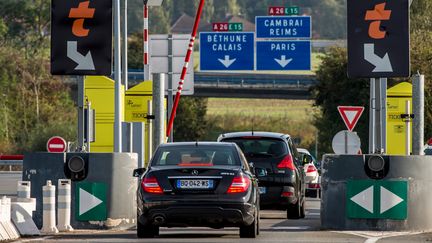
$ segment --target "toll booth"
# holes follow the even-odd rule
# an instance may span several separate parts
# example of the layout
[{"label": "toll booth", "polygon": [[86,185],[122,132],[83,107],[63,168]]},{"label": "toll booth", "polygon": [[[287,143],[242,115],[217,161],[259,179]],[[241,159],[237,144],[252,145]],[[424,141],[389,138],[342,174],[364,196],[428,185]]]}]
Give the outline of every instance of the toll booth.
[{"label": "toll booth", "polygon": [[[410,110],[412,111],[412,84],[407,82],[401,82],[387,90],[387,154],[392,155],[405,155],[406,126],[404,121],[405,120],[401,118],[401,114],[405,114],[405,104],[406,100],[410,101],[411,106]],[[412,135],[411,138],[410,146],[412,146]],[[411,135],[412,133],[412,125],[411,127]]]},{"label": "toll booth", "polygon": [[139,158],[139,161],[143,161],[148,162],[150,157],[150,150],[152,152],[151,143],[147,141],[151,141],[150,133],[151,129],[149,117],[150,113],[149,112],[149,107],[151,106],[152,96],[152,81],[145,81],[129,89],[125,93],[125,99],[124,106],[125,118],[125,122],[129,122],[133,124],[133,131],[132,133],[134,137],[137,135],[136,128],[137,123],[142,123],[145,131],[144,134],[144,148],[138,148],[135,146],[142,146],[138,144],[135,138],[133,143],[134,151],[138,151],[144,149],[144,154],[146,155],[144,159]]},{"label": "toll booth", "polygon": [[[113,152],[114,135],[113,131],[114,123],[114,81],[111,79],[104,76],[86,76],[84,83],[84,99],[88,99],[91,103],[92,107],[95,111],[95,142],[91,143],[91,152]],[[121,91],[122,103],[124,103],[124,87],[122,84]]]}]

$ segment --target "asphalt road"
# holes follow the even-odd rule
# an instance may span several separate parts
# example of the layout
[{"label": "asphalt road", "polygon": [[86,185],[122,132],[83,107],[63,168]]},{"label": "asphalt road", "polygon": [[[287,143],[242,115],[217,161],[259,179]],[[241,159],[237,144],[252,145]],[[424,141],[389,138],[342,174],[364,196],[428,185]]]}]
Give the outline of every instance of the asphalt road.
[{"label": "asphalt road", "polygon": [[103,231],[88,231],[78,230],[71,233],[64,233],[53,236],[48,236],[36,238],[28,238],[22,239],[16,242],[115,242],[149,242],[166,243],[168,242],[185,243],[206,242],[204,243],[237,242],[245,242],[249,243],[258,242],[264,242],[268,243],[277,242],[314,242],[318,243],[325,242],[359,242],[363,243],[388,242],[427,242],[432,240],[432,233],[425,234],[401,232],[335,231],[326,231],[320,230],[320,201],[317,199],[308,199],[306,203],[306,218],[298,220],[287,220],[285,211],[262,210],[261,215],[261,234],[255,239],[239,239],[238,228],[229,228],[216,230],[207,228],[161,228],[159,237],[152,239],[137,239],[135,230]]}]

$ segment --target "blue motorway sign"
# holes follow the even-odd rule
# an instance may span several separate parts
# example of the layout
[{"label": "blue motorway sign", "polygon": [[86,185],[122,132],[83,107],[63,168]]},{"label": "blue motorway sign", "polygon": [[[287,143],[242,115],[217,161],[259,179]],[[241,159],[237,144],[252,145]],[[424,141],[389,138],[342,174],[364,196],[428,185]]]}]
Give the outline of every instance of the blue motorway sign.
[{"label": "blue motorway sign", "polygon": [[255,18],[256,34],[256,38],[311,38],[311,16],[258,16]]},{"label": "blue motorway sign", "polygon": [[309,40],[302,41],[298,40],[299,41],[257,41],[257,57],[256,55],[257,63],[257,70],[311,70],[311,44]]},{"label": "blue motorway sign", "polygon": [[254,70],[254,32],[200,32],[200,71],[226,70]]}]

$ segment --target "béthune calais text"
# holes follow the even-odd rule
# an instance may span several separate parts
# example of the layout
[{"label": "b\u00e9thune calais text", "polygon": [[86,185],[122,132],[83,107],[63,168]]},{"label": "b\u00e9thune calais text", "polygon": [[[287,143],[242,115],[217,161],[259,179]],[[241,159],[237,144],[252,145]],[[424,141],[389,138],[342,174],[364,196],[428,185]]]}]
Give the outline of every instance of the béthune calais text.
[{"label": "b\u00e9thune calais text", "polygon": [[207,35],[207,42],[210,43],[215,43],[212,46],[213,51],[241,51],[242,49],[242,43],[246,43],[247,41],[247,36],[245,35],[224,35],[215,34],[211,35]]}]

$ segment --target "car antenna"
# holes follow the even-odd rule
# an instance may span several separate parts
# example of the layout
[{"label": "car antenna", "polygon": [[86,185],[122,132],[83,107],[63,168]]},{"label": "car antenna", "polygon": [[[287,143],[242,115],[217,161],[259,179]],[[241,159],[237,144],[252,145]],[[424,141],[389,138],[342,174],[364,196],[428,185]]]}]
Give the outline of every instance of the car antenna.
[{"label": "car antenna", "polygon": [[196,140],[195,146],[198,146],[198,140]]}]

